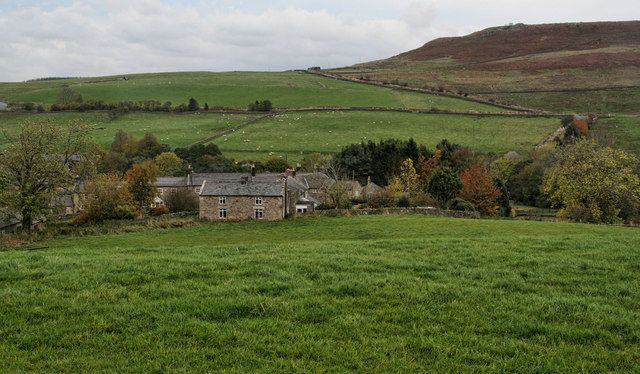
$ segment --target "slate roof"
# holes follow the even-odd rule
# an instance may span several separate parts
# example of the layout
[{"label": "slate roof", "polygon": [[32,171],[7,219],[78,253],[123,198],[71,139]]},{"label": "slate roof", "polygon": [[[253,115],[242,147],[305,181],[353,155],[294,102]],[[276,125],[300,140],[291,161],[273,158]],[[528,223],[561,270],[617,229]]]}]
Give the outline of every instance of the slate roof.
[{"label": "slate roof", "polygon": [[316,173],[298,173],[295,178],[298,181],[310,189],[321,189],[330,187],[335,181],[324,173],[318,172]]},{"label": "slate roof", "polygon": [[[222,183],[241,182],[245,177],[248,181],[252,178],[250,173],[194,173],[192,176],[191,186],[201,186],[205,180],[209,183]],[[282,180],[283,178],[282,174],[274,173],[258,173],[253,179],[254,182],[274,182]]]},{"label": "slate roof", "polygon": [[185,187],[186,185],[186,178],[184,177],[158,177],[156,181],[155,186],[160,188],[165,187]]},{"label": "slate roof", "polygon": [[284,182],[250,182],[246,183],[236,182],[227,182],[211,183],[207,180],[200,194],[202,196],[284,196]]}]

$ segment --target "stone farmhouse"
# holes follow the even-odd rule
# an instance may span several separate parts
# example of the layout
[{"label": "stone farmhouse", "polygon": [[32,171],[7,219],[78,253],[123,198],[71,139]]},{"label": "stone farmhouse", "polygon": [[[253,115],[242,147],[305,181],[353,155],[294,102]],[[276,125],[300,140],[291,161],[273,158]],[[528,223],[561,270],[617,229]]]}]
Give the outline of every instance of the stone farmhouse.
[{"label": "stone farmhouse", "polygon": [[[306,173],[298,173],[292,169],[284,173],[204,173],[189,173],[183,177],[159,177],[156,182],[157,194],[154,203],[156,207],[164,206],[170,194],[184,188],[198,197],[200,218],[210,220],[230,220],[234,221],[251,219],[264,220],[279,220],[289,216],[306,214],[314,211],[318,205],[328,201],[329,191],[336,181],[322,172]],[[369,184],[368,189],[364,188],[356,181],[343,182],[347,188],[350,198],[362,198],[366,192],[372,193],[379,187]]]}]

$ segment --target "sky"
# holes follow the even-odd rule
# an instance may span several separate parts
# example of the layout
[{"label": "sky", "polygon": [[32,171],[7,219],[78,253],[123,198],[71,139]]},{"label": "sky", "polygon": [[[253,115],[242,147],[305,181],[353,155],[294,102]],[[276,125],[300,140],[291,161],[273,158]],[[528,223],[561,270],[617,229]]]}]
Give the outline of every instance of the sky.
[{"label": "sky", "polygon": [[338,67],[385,58],[416,48],[433,39],[446,36],[460,36],[489,27],[521,22],[531,24],[541,23],[607,21],[640,19],[638,0],[436,0],[274,0],[268,1],[246,0],[140,0],[68,1],[0,0],[0,81],[20,81],[42,77],[61,76],[93,76],[145,72],[182,71],[227,71],[242,70],[275,71],[306,68],[311,66]]}]

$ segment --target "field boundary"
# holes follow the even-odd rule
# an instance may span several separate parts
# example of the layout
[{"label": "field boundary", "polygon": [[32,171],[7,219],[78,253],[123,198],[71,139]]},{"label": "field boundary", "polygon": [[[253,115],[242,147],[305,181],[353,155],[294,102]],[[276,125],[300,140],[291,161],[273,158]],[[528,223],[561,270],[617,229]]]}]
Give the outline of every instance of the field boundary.
[{"label": "field boundary", "polygon": [[512,91],[481,91],[473,92],[473,94],[478,95],[505,94],[524,94],[547,93],[574,93],[587,92],[610,91],[623,91],[635,89],[640,89],[640,85],[632,85],[630,86],[616,86],[588,88],[571,88],[548,90],[534,90]]},{"label": "field boundary", "polygon": [[336,74],[332,74],[320,71],[314,71],[302,70],[307,73],[327,78],[340,80],[350,82],[389,88],[399,90],[423,93],[437,96],[446,97],[478,103],[518,112],[542,113],[546,113],[546,112],[538,110],[516,106],[497,103],[474,97],[467,97],[450,93],[432,91],[432,90],[399,85],[395,84],[385,84],[381,82],[373,81],[366,81],[354,78],[350,78],[342,76]]}]

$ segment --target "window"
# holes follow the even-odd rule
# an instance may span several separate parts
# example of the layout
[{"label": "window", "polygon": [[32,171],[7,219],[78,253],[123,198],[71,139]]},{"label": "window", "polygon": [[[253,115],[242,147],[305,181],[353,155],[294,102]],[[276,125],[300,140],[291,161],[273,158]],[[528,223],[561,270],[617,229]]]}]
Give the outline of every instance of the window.
[{"label": "window", "polygon": [[195,191],[196,194],[200,194],[201,190],[201,187],[195,187],[194,191]]},{"label": "window", "polygon": [[163,193],[163,188],[157,188],[157,191],[159,195],[162,195]]},{"label": "window", "polygon": [[307,208],[305,207],[298,207],[297,209],[297,213],[305,213],[307,212]]},{"label": "window", "polygon": [[263,205],[263,198],[261,197],[256,197],[255,200],[255,205]]},{"label": "window", "polygon": [[262,209],[255,209],[255,218],[260,220],[264,218],[264,210]]},{"label": "window", "polygon": [[219,204],[221,205],[225,205],[226,203],[226,197],[224,196],[220,196],[219,199]]},{"label": "window", "polygon": [[219,218],[222,219],[226,219],[227,217],[227,209],[219,209]]}]

